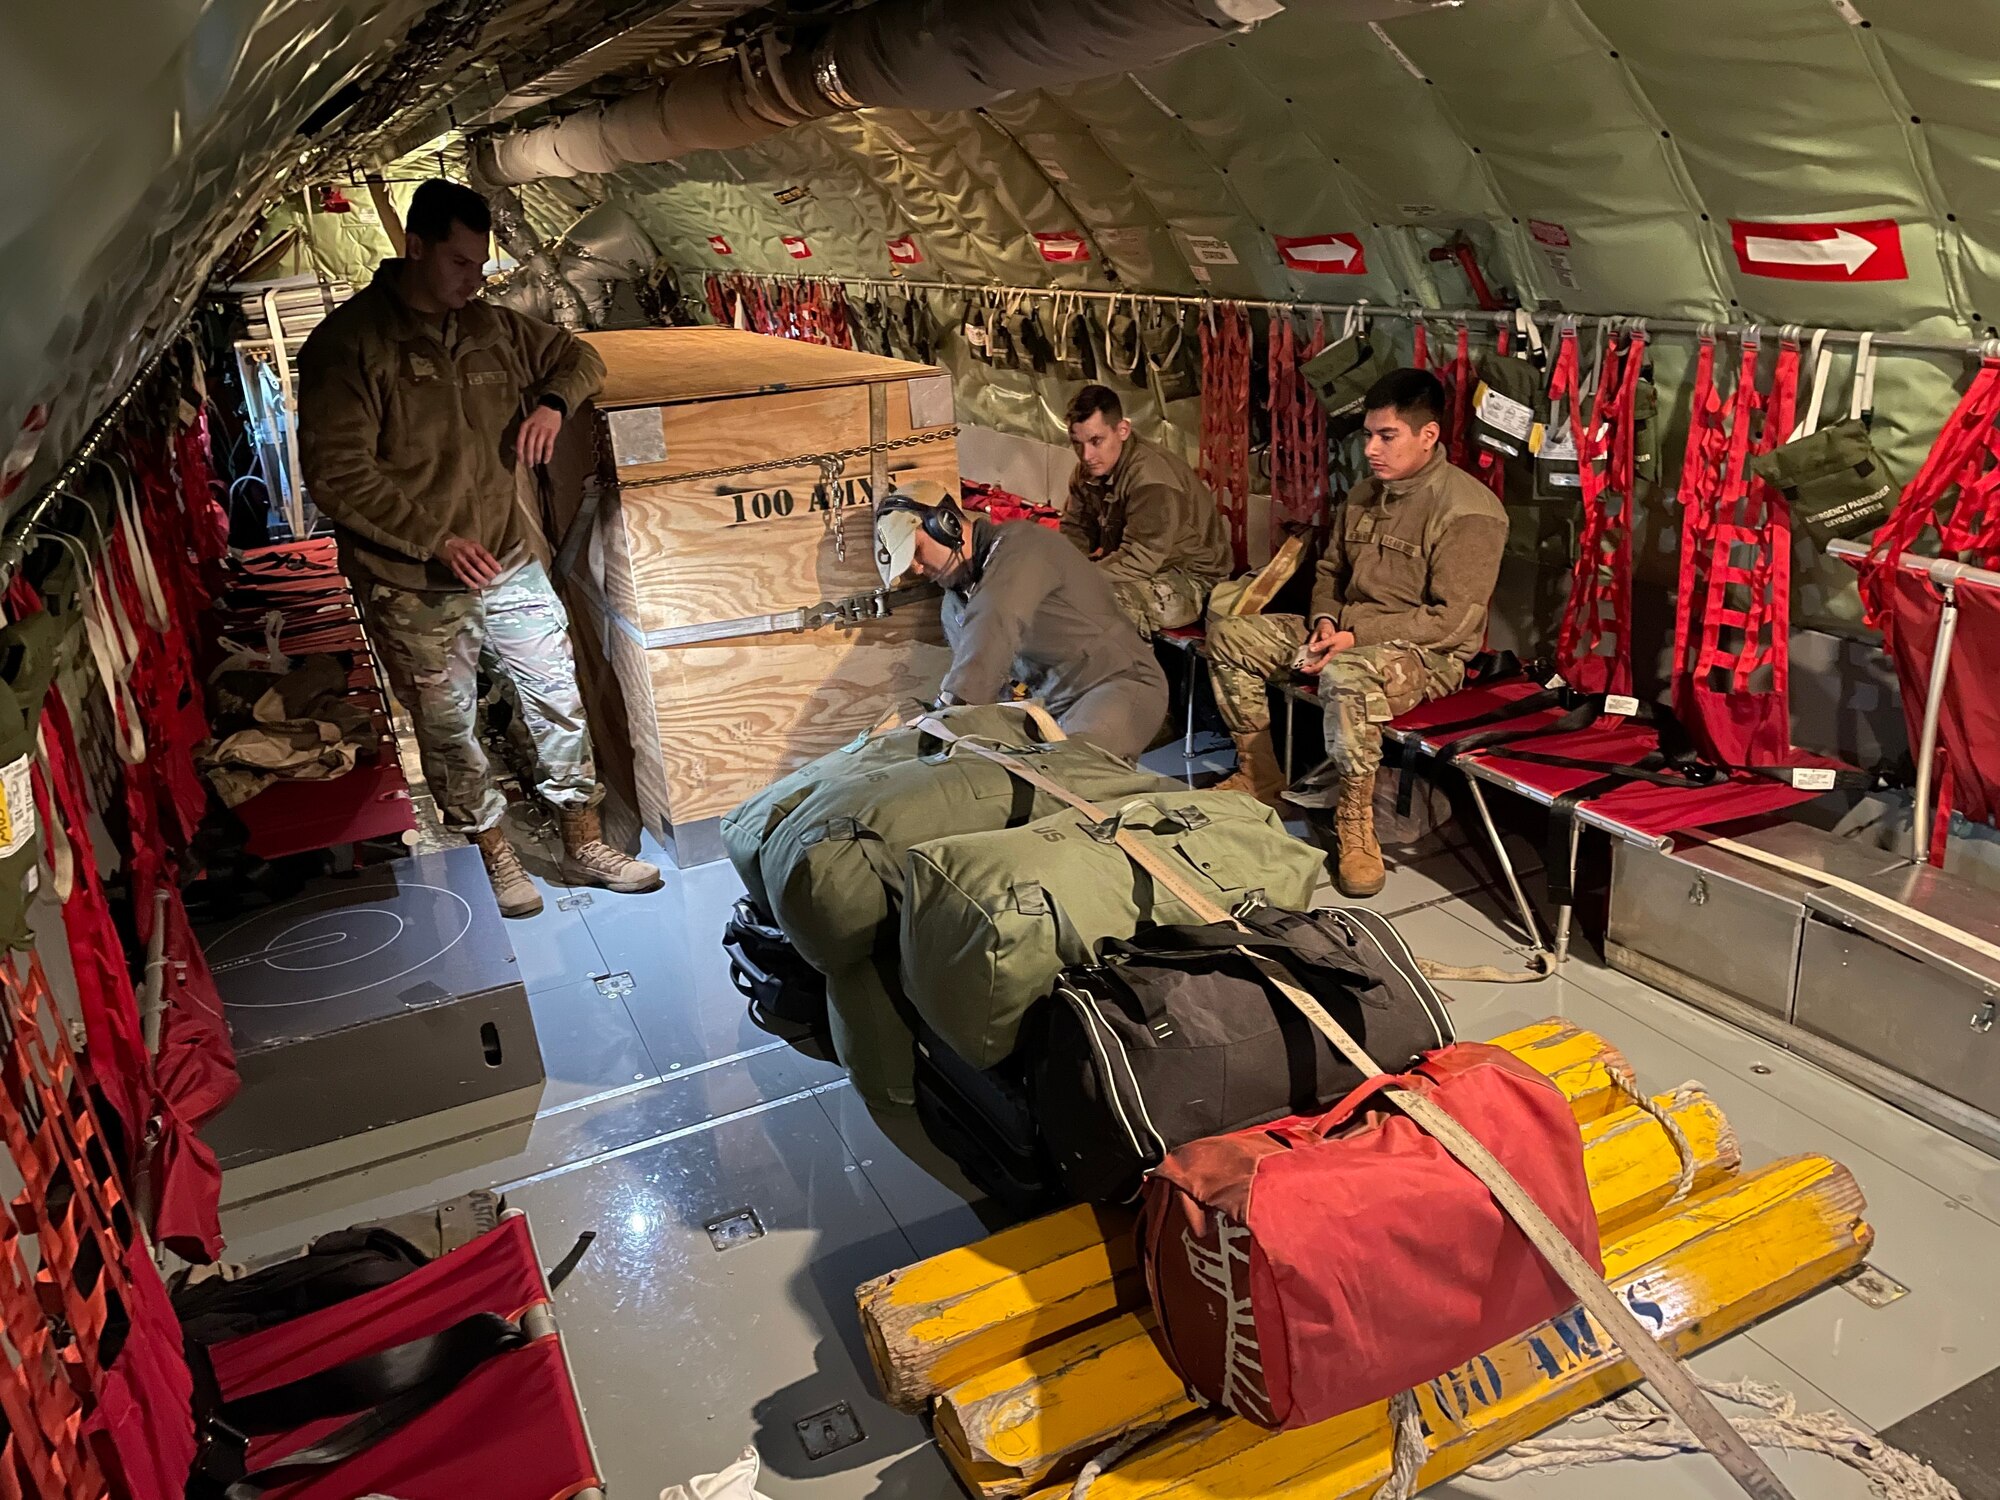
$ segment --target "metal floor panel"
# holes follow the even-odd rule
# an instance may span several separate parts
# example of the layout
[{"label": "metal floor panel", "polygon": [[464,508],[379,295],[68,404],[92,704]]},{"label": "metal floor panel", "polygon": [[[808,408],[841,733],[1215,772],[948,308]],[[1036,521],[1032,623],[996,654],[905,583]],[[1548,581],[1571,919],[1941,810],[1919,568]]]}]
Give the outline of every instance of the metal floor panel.
[{"label": "metal floor panel", "polygon": [[[639,898],[598,892],[575,914],[606,969],[632,974],[632,992],[613,999],[552,961],[533,999],[552,1078],[533,1126],[415,1145],[399,1160],[261,1196],[224,1214],[233,1256],[252,1259],[289,1249],[314,1233],[481,1187],[509,1185],[552,1254],[585,1228],[600,1236],[562,1296],[564,1327],[613,1495],[643,1500],[668,1483],[722,1467],[753,1442],[766,1457],[761,1489],[770,1496],[936,1500],[959,1492],[916,1422],[875,1401],[850,1294],[863,1278],[978,1237],[1002,1221],[906,1120],[876,1120],[831,1065],[803,1056],[748,1025],[716,941],[738,885],[724,863],[668,874],[663,891]],[[1713,1377],[1764,1379],[1794,1390],[1808,1409],[1838,1406],[1877,1428],[1904,1419],[2000,1366],[2000,1324],[1984,1269],[2000,1258],[2000,1163],[1793,1057],[1577,952],[1561,978],[1536,985],[1447,984],[1461,1036],[1487,1036],[1553,1013],[1606,1033],[1655,1091],[1694,1077],[1708,1085],[1742,1138],[1747,1161],[1818,1149],[1851,1167],[1867,1195],[1879,1239],[1874,1261],[1912,1291],[1880,1311],[1834,1288],[1701,1355],[1696,1366]],[[1522,953],[1499,904],[1448,851],[1394,871],[1384,901],[1418,953],[1455,963],[1519,967]],[[1722,1500],[1733,1492],[1712,1461],[1694,1457],[1484,1483],[1460,1479],[1428,1493],[1507,1500],[1584,1500],[1616,1488],[1622,1500]],[[1779,1457],[1777,1470],[1801,1500],[1860,1500],[1867,1487],[1828,1459]],[[842,1401],[860,1421],[862,1441],[820,1460],[807,1458],[794,1423]],[[765,1233],[719,1252],[703,1226],[749,1207]]]}]

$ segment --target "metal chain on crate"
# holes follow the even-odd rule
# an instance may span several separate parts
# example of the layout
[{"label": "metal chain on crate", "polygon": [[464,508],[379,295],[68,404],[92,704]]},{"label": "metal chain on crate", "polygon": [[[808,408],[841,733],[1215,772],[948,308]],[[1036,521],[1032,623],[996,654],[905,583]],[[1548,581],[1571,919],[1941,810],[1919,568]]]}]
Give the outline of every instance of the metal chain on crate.
[{"label": "metal chain on crate", "polygon": [[709,479],[733,477],[784,468],[819,468],[831,461],[840,461],[905,450],[932,443],[955,439],[961,430],[955,424],[902,438],[818,454],[810,454],[756,461],[646,480],[646,484],[690,483]]},{"label": "metal chain on crate", "polygon": [[815,501],[824,499],[825,525],[833,540],[836,562],[846,562],[846,543],[839,484],[845,465],[845,460],[826,454],[819,459],[821,477],[815,488]]}]

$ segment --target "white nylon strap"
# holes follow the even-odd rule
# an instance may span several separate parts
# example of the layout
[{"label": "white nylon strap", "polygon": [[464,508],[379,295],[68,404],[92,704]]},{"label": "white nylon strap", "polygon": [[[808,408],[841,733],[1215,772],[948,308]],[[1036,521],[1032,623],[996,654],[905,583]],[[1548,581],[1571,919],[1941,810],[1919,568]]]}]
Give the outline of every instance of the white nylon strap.
[{"label": "white nylon strap", "polygon": [[1813,435],[1818,429],[1832,358],[1832,350],[1825,345],[1826,329],[1816,330],[1811,342],[1808,359],[1813,371],[1810,393],[1803,417],[1790,436],[1791,441]]},{"label": "white nylon strap", "polygon": [[165,595],[139,515],[135,487],[124,473],[105,459],[96,460],[112,478],[117,526],[122,526],[127,557],[133,572],[147,621],[155,632],[163,632],[168,628],[169,618]]},{"label": "white nylon strap", "polygon": [[1876,359],[1872,332],[1863,332],[1859,338],[1851,387],[1849,420],[1860,420],[1872,413],[1874,406]]},{"label": "white nylon strap", "polygon": [[[1542,336],[1536,321],[1526,308],[1516,308],[1515,313],[1515,328],[1523,337],[1527,347],[1538,359],[1544,355],[1545,348]],[[1520,357],[1527,358],[1524,352]]]}]

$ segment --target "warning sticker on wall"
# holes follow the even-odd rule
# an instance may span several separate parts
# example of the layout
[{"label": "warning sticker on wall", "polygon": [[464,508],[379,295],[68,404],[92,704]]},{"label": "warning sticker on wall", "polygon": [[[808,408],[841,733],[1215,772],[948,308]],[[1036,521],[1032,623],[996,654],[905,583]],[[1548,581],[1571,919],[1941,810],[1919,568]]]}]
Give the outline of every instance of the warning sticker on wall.
[{"label": "warning sticker on wall", "polygon": [[773,196],[777,203],[788,206],[806,200],[812,196],[812,187],[808,184],[801,184],[774,191]]},{"label": "warning sticker on wall", "polygon": [[37,824],[30,777],[30,758],[24,755],[0,770],[0,859],[14,855],[35,836]]},{"label": "warning sticker on wall", "polygon": [[1562,224],[1530,218],[1528,225],[1531,235],[1542,255],[1557,285],[1566,290],[1581,290],[1581,284],[1575,274],[1570,255],[1573,240]]},{"label": "warning sticker on wall", "polygon": [[806,239],[802,236],[787,235],[781,237],[781,242],[788,255],[794,259],[800,260],[811,258],[813,253]]},{"label": "warning sticker on wall", "polygon": [[1219,238],[1188,235],[1186,239],[1189,252],[1195,262],[1205,265],[1235,265],[1240,263],[1237,254],[1228,242]]}]

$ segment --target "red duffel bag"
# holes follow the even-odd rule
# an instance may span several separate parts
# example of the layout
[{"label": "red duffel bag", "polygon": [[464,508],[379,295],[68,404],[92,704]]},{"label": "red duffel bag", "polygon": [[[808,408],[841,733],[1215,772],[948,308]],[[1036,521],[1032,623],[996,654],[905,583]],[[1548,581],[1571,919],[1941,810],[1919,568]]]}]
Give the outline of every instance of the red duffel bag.
[{"label": "red duffel bag", "polygon": [[1138,1229],[1139,1254],[1156,1315],[1155,1337],[1170,1364],[1196,1394],[1266,1428],[1303,1427],[1416,1387],[1568,1308],[1576,1298],[1478,1179],[1402,1113],[1372,1098],[1391,1083],[1428,1096],[1484,1143],[1600,1274],[1603,1262],[1578,1127],[1563,1093],[1502,1048],[1467,1042],[1432,1052],[1408,1074],[1373,1078],[1326,1115],[1294,1118],[1196,1142],[1172,1152],[1147,1182]]}]

